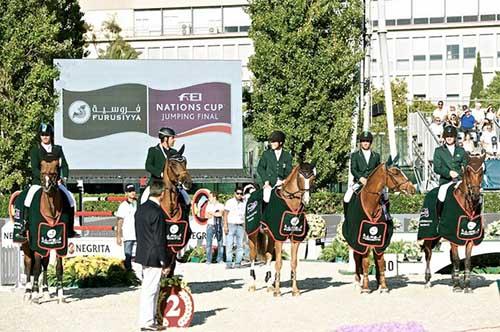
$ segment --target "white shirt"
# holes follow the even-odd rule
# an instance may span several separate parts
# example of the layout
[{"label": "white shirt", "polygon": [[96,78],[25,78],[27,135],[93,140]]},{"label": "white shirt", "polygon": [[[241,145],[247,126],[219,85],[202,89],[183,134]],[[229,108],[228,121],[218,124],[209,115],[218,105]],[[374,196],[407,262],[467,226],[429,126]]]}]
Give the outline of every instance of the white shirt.
[{"label": "white shirt", "polygon": [[227,218],[229,224],[243,224],[245,220],[245,216],[246,200],[244,199],[241,201],[235,200],[237,199],[233,197],[227,201],[225,205],[224,210],[228,212]]},{"label": "white shirt", "polygon": [[439,138],[440,137],[442,137],[443,131],[444,129],[442,124],[439,124],[434,122],[430,124],[429,128],[433,134]]},{"label": "white shirt", "polygon": [[485,118],[485,114],[483,110],[479,109],[480,110],[474,109],[472,109],[472,115],[477,123],[481,123],[484,119]]},{"label": "white shirt", "polygon": [[[217,211],[223,212],[225,208],[223,204],[219,202],[211,203],[213,202],[208,202],[205,212],[208,214],[209,213],[213,214]],[[207,219],[207,224],[211,225],[215,225],[213,216]]]},{"label": "white shirt", "polygon": [[446,145],[452,156],[454,155],[455,149],[455,144],[450,145],[446,144]]},{"label": "white shirt", "polygon": [[493,112],[487,112],[486,115],[486,119],[490,120],[488,121],[492,121],[496,120],[496,114]]},{"label": "white shirt", "polygon": [[447,111],[443,108],[442,109],[436,108],[433,112],[433,118],[439,117],[438,118],[443,121],[446,120]]},{"label": "white shirt", "polygon": [[123,219],[123,223],[122,227],[123,233],[123,240],[126,241],[136,240],[135,231],[135,220],[134,216],[137,208],[137,204],[136,200],[131,203],[124,201],[120,205],[115,215],[117,217]]},{"label": "white shirt", "polygon": [[274,150],[275,155],[277,160],[279,160],[280,157],[282,152],[282,149],[278,149]]},{"label": "white shirt", "polygon": [[492,142],[492,137],[496,136],[496,134],[495,132],[483,131],[480,140],[483,144],[484,149],[489,153],[493,153]]},{"label": "white shirt", "polygon": [[362,151],[364,157],[367,164],[368,164],[371,156],[371,150],[366,150],[362,149],[361,151]]},{"label": "white shirt", "polygon": [[52,151],[52,144],[47,144],[41,143],[41,146],[44,148],[46,152],[51,153]]}]

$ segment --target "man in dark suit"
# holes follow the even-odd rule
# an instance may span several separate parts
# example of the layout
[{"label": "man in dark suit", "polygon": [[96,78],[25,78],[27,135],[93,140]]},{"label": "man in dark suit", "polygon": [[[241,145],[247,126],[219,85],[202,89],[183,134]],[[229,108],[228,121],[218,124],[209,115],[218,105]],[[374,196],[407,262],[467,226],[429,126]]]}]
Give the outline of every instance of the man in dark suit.
[{"label": "man in dark suit", "polygon": [[158,181],[153,181],[150,186],[150,192],[148,200],[137,208],[135,215],[135,227],[137,243],[136,256],[136,262],[143,265],[143,276],[140,300],[140,306],[139,323],[142,331],[155,331],[164,330],[165,328],[155,323],[155,318],[157,297],[161,275],[168,273],[168,267],[166,249],[167,244],[166,239],[166,225],[165,220],[167,216],[160,205],[164,190],[164,186],[162,182]]}]

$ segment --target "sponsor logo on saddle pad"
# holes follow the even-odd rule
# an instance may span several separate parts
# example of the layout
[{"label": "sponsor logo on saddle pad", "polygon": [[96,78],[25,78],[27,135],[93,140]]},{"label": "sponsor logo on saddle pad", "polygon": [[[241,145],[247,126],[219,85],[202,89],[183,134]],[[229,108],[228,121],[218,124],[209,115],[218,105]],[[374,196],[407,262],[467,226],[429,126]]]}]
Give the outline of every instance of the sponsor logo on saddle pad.
[{"label": "sponsor logo on saddle pad", "polygon": [[367,221],[363,221],[360,226],[359,238],[358,242],[363,245],[377,246],[381,246],[384,244],[385,234],[386,229],[387,225],[384,223],[372,223]]},{"label": "sponsor logo on saddle pad", "polygon": [[463,215],[459,220],[458,232],[457,237],[464,240],[470,240],[475,239],[481,236],[482,230],[482,225],[480,217],[477,217],[472,220]]},{"label": "sponsor logo on saddle pad", "polygon": [[421,218],[428,218],[430,215],[429,209],[428,208],[424,208],[421,210],[420,217]]},{"label": "sponsor logo on saddle pad", "polygon": [[375,235],[378,233],[378,228],[374,226],[369,229],[370,234],[374,236]]},{"label": "sponsor logo on saddle pad", "polygon": [[167,245],[170,247],[183,247],[187,241],[187,234],[188,226],[187,222],[181,221],[172,222],[167,220],[167,230],[166,235]]},{"label": "sponsor logo on saddle pad", "polygon": [[16,208],[14,211],[14,219],[20,219],[21,215],[21,213],[20,209]]},{"label": "sponsor logo on saddle pad", "polygon": [[249,203],[247,207],[247,213],[253,212],[258,205],[258,203],[256,200],[255,202]]},{"label": "sponsor logo on saddle pad", "polygon": [[174,234],[178,233],[179,229],[179,226],[177,225],[172,225],[170,228],[170,233],[172,234]]},{"label": "sponsor logo on saddle pad", "polygon": [[38,233],[38,247],[45,249],[58,249],[62,248],[66,245],[65,232],[65,224],[58,224],[51,226],[45,223],[40,223]]}]

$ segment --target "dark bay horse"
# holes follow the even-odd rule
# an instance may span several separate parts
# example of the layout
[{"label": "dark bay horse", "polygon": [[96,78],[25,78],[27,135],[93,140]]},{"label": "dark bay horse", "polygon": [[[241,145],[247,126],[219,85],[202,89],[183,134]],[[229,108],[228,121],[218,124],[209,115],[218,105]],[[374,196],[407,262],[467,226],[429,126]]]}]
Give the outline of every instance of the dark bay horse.
[{"label": "dark bay horse", "polygon": [[[479,220],[481,229],[481,235],[474,239],[452,242],[457,239],[451,239],[442,231],[443,227],[438,226],[439,236],[432,239],[425,239],[423,245],[426,260],[425,281],[425,287],[429,289],[431,277],[430,263],[432,255],[432,250],[441,239],[441,235],[451,242],[450,257],[453,267],[452,277],[453,291],[458,292],[462,291],[459,278],[460,260],[458,249],[459,245],[465,245],[465,260],[464,283],[464,289],[465,293],[472,293],[472,289],[470,284],[471,262],[472,249],[474,245],[478,245],[482,240],[483,233],[481,212],[482,208],[481,199],[481,185],[484,173],[484,162],[486,155],[483,153],[479,155],[470,155],[468,162],[464,169],[462,182],[452,190],[453,196],[447,196],[444,205],[443,211],[450,208],[449,201],[455,200],[470,221]],[[445,226],[446,220],[440,220],[443,213],[440,215],[436,216],[438,225]],[[454,220],[448,221],[458,227],[460,220]]]},{"label": "dark bay horse", "polygon": [[[366,183],[359,193],[360,203],[364,213],[370,220],[376,223],[380,222],[380,218],[382,211],[381,198],[385,187],[390,191],[401,192],[405,194],[413,194],[417,191],[411,182],[402,172],[399,168],[392,166],[388,166],[382,163],[369,176]],[[355,272],[355,280],[357,284],[361,286],[361,293],[369,293],[369,257],[370,251],[374,251],[373,252],[377,274],[377,281],[381,292],[388,292],[385,276],[385,263],[383,250],[379,251],[373,246],[366,245],[366,250],[363,252],[354,250]],[[350,221],[348,217],[344,222],[348,224]]]},{"label": "dark bay horse", "polygon": [[173,229],[180,229],[171,223],[182,223],[185,228],[185,243],[177,246],[167,246],[167,256],[169,269],[168,277],[173,277],[176,264],[176,257],[177,251],[182,249],[187,243],[191,235],[191,231],[189,227],[189,207],[186,208],[180,201],[182,198],[179,192],[179,188],[190,189],[192,185],[192,180],[187,168],[187,163],[186,159],[183,155],[184,149],[183,145],[178,153],[168,158],[165,163],[163,174],[164,174],[163,181],[165,189],[161,204],[162,209],[164,210],[168,217],[170,227],[174,226]]},{"label": "dark bay horse", "polygon": [[[249,235],[249,240],[252,284],[249,287],[249,291],[256,291],[254,264],[257,258],[258,253],[263,253],[265,258],[266,263],[269,267],[272,259],[272,250],[274,249],[276,258],[274,288],[269,282],[271,278],[271,271],[266,271],[266,282],[268,291],[273,291],[274,296],[278,296],[281,294],[280,287],[280,273],[282,266],[282,248],[284,239],[278,241],[268,225],[280,223],[280,220],[265,220],[265,230],[255,232]],[[310,197],[310,191],[316,176],[316,171],[313,165],[306,163],[301,163],[292,169],[290,175],[286,178],[281,186],[274,189],[277,197],[285,202],[290,211],[303,211],[304,205],[308,204]],[[297,285],[298,248],[302,240],[290,235],[291,245],[291,265],[292,295],[296,296],[300,295],[300,291]],[[273,197],[272,195],[267,209],[272,209]]]}]

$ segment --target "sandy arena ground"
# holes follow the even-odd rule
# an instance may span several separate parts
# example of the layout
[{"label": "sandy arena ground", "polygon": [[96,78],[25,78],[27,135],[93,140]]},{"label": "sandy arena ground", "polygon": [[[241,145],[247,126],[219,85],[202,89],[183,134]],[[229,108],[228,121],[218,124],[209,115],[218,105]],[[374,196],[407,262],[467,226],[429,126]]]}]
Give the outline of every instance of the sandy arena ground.
[{"label": "sandy arena ground", "polygon": [[[190,283],[195,303],[195,314],[190,331],[284,331],[334,331],[342,325],[365,324],[388,322],[419,322],[429,331],[500,331],[500,303],[498,275],[474,276],[472,282],[474,294],[452,293],[449,276],[433,275],[433,288],[424,290],[422,275],[389,279],[390,294],[381,294],[375,291],[367,295],[361,295],[352,284],[353,277],[339,274],[338,269],[347,267],[328,263],[300,262],[298,274],[302,296],[292,297],[290,291],[290,282],[286,280],[282,283],[282,297],[275,298],[263,288],[264,270],[260,266],[257,270],[259,291],[252,293],[247,292],[247,285],[249,272],[247,268],[226,270],[224,265],[184,264],[178,269]],[[47,302],[40,305],[22,304],[22,290],[13,291],[5,287],[0,290],[0,305],[1,309],[0,331],[69,331],[73,332],[116,331],[139,331],[136,325],[138,314],[139,289],[108,288],[96,289],[70,289],[66,291],[68,303],[59,305],[55,302]],[[289,262],[285,262],[281,279],[289,279],[290,273]]]}]

